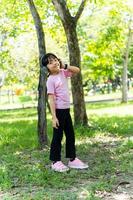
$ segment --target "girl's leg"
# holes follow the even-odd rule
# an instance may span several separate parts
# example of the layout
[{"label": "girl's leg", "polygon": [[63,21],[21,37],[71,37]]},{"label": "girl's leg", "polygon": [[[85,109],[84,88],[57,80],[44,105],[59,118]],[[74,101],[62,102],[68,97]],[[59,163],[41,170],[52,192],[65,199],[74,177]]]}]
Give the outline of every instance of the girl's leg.
[{"label": "girl's leg", "polygon": [[69,109],[67,109],[67,111],[65,119],[64,129],[66,137],[66,157],[68,158],[75,159],[76,155],[75,142],[75,136],[73,127],[72,120],[71,118]]},{"label": "girl's leg", "polygon": [[59,125],[58,129],[54,128],[53,129],[53,136],[51,144],[50,155],[50,160],[55,161],[60,161],[61,159],[61,143],[63,135],[63,131],[64,117],[64,113],[62,109],[57,109],[56,112],[56,117],[57,117],[59,121]]},{"label": "girl's leg", "polygon": [[53,128],[53,136],[51,144],[50,155],[50,160],[55,161],[60,161],[61,159],[61,143],[63,135],[63,130],[61,128],[55,129],[57,128]]}]

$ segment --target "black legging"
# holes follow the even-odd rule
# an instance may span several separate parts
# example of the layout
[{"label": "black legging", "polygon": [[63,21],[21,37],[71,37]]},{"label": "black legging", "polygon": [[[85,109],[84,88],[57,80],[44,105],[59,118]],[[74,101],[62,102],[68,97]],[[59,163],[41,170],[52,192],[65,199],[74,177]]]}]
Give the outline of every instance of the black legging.
[{"label": "black legging", "polygon": [[63,131],[65,132],[66,140],[66,158],[73,158],[73,160],[76,156],[75,149],[75,136],[73,127],[72,122],[72,120],[70,114],[70,109],[56,109],[56,116],[59,122],[59,126],[58,129],[54,128],[53,129],[53,136],[51,144],[50,155],[50,160],[55,161],[60,161],[61,159],[61,143],[63,135]]}]

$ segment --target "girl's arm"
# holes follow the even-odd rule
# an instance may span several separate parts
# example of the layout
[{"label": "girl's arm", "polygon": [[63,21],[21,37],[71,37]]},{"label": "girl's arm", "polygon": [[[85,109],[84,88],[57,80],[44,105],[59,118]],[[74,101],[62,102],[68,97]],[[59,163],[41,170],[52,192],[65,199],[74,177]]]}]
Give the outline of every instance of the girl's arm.
[{"label": "girl's arm", "polygon": [[69,69],[67,70],[75,74],[80,72],[80,68],[75,66],[70,66],[67,64],[63,64],[61,60],[59,59],[60,64],[60,68]]},{"label": "girl's arm", "polygon": [[80,72],[80,71],[79,67],[74,66],[70,66],[66,64],[64,65],[64,69],[69,69],[67,70],[75,74]]},{"label": "girl's arm", "polygon": [[73,66],[68,66],[67,68],[70,72],[75,73],[79,73],[80,71],[79,67]]},{"label": "girl's arm", "polygon": [[50,107],[52,118],[52,123],[54,128],[58,128],[59,124],[59,122],[56,116],[55,107],[54,95],[53,94],[49,94],[48,97],[49,97],[49,101]]}]

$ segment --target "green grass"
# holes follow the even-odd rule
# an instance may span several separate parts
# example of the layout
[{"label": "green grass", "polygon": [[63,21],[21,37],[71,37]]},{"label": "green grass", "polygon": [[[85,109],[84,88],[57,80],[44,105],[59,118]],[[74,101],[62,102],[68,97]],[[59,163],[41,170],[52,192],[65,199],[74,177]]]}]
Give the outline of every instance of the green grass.
[{"label": "green grass", "polygon": [[[36,130],[37,124],[37,113],[36,109],[27,109],[19,110],[1,111],[0,114],[0,194],[3,194],[2,198],[6,200],[15,199],[21,199],[28,200],[33,199],[37,200],[44,199],[69,200],[80,199],[97,200],[101,198],[95,194],[99,191],[112,191],[114,187],[118,184],[119,180],[117,173],[121,174],[121,176],[132,175],[133,169],[133,158],[132,154],[133,150],[133,116],[130,112],[133,107],[133,104],[123,105],[113,102],[115,103],[93,104],[88,104],[87,109],[90,123],[92,124],[92,128],[87,128],[80,126],[75,127],[77,155],[83,160],[89,163],[89,169],[81,171],[79,170],[71,170],[70,172],[61,174],[51,171],[49,157],[49,145],[41,151],[38,148],[38,142]],[[48,115],[48,136],[50,141],[52,136],[52,131],[50,119],[50,115]],[[66,164],[68,160],[64,158],[65,148],[63,143],[62,154],[63,160]],[[118,109],[116,114],[116,108]]]}]

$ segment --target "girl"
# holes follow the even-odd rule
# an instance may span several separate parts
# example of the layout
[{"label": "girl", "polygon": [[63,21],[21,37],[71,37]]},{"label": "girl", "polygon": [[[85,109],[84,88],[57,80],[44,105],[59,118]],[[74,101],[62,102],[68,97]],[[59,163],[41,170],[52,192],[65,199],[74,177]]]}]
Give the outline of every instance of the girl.
[{"label": "girl", "polygon": [[[53,132],[53,138],[51,144],[50,155],[50,159],[52,162],[51,168],[55,171],[61,172],[68,171],[70,167],[71,168],[82,169],[88,168],[88,165],[84,163],[76,157],[75,142],[75,137],[73,128],[72,121],[70,114],[70,102],[67,78],[72,76],[74,74],[79,73],[80,69],[78,67],[72,66],[68,66],[67,64],[63,65],[56,55],[52,54],[53,53],[48,53],[42,57],[42,62],[43,66],[47,67],[47,68],[49,72],[49,76],[47,82],[47,92],[49,99],[50,107],[52,116]],[[68,166],[64,165],[61,160],[61,143],[63,135],[63,131],[64,131],[66,138],[66,157],[69,158]]]}]

